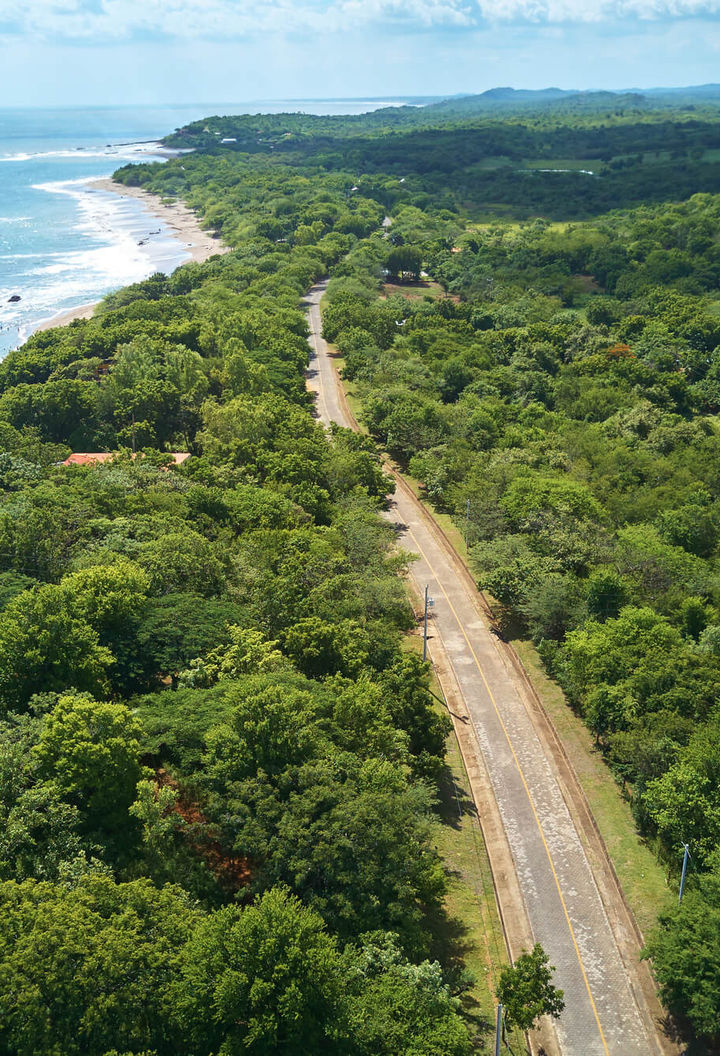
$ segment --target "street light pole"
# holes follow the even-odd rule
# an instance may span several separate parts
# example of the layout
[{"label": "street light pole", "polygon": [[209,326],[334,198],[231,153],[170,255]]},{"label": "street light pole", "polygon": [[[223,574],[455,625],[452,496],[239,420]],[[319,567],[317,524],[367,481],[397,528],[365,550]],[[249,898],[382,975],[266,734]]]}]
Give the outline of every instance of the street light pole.
[{"label": "street light pole", "polygon": [[423,647],[423,661],[426,661],[427,657],[427,640],[428,618],[428,603],[429,597],[428,595],[429,587],[426,583],[424,597],[424,624]]},{"label": "street light pole", "polygon": [[502,1003],[499,1003],[497,1008],[496,1017],[496,1027],[495,1050],[495,1056],[500,1056],[501,1052],[502,1028],[502,1020],[503,1008]]},{"label": "street light pole", "polygon": [[688,844],[684,844],[684,853],[681,877],[678,904],[680,905],[682,901],[684,892],[688,864],[690,856]]}]

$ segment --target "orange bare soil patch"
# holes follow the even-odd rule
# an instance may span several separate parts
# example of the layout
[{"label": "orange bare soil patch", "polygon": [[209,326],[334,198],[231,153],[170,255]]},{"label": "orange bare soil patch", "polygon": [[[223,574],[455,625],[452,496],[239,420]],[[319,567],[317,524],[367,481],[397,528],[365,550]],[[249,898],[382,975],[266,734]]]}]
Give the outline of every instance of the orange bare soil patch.
[{"label": "orange bare soil patch", "polygon": [[203,859],[213,874],[222,886],[234,891],[242,889],[250,883],[251,876],[248,861],[239,857],[228,855],[218,840],[210,835],[210,824],[198,805],[188,798],[175,779],[161,766],[155,769],[158,784],[163,787],[170,787],[179,795],[172,810],[181,817],[186,827],[185,834],[189,844],[197,855]]}]

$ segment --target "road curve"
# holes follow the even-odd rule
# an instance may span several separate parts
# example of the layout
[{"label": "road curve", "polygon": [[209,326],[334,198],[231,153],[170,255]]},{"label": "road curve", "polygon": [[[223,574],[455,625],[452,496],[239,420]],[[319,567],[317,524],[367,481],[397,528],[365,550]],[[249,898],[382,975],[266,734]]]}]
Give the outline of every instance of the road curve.
[{"label": "road curve", "polygon": [[[533,719],[527,687],[488,629],[477,590],[473,589],[430,517],[406,487],[399,486],[388,515],[398,525],[401,545],[418,556],[410,573],[419,592],[427,585],[434,600],[431,651],[445,671],[446,678],[462,699],[466,737],[469,729],[504,831],[500,834],[511,854],[512,881],[523,903],[514,909],[528,923],[523,932],[542,944],[556,968],[555,983],[564,990],[566,1010],[555,1026],[556,1038],[545,1023],[542,1044],[567,1056],[649,1056],[666,1052],[637,980],[637,971],[616,918],[613,930],[584,845],[562,792],[564,787],[555,759],[539,735]],[[307,296],[311,354],[307,377],[308,389],[316,394],[317,415],[322,422],[353,426],[328,347],[321,335],[320,300],[327,284],[321,282]],[[523,934],[522,923],[509,921],[517,933]],[[508,905],[500,908],[508,923]]]}]

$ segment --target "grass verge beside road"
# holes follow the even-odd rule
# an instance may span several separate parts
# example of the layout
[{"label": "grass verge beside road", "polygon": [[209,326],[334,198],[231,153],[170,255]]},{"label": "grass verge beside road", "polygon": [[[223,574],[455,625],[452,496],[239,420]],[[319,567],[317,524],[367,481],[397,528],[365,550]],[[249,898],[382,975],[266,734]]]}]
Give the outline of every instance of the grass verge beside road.
[{"label": "grass verge beside road", "polygon": [[[459,746],[455,734],[451,733],[447,741],[446,770],[440,785],[439,816],[436,839],[438,851],[446,864],[449,880],[445,906],[449,923],[459,922],[463,930],[458,939],[462,946],[463,961],[474,979],[463,1000],[464,1010],[473,1027],[492,1037],[496,1006],[495,989],[501,968],[509,962],[497,907],[490,865]],[[516,1056],[527,1053],[524,1034],[514,1030],[508,1037],[510,1051]]]},{"label": "grass verge beside road", "polygon": [[592,812],[630,908],[643,935],[656,923],[658,915],[674,898],[663,871],[652,850],[637,832],[629,803],[594,745],[592,735],[579,717],[569,706],[561,688],[548,677],[533,643],[527,640],[513,640],[511,644],[519,656],[529,678],[558,734],[569,757]]},{"label": "grass verge beside road", "polygon": [[[594,745],[591,734],[578,715],[570,708],[560,687],[547,676],[534,643],[525,639],[512,639],[511,643],[521,661],[529,679],[558,735],[577,775],[628,904],[643,936],[656,923],[658,915],[671,902],[673,895],[668,885],[665,873],[650,848],[637,832],[628,801]],[[421,483],[404,472],[403,477],[438,525],[464,563],[469,566],[469,556],[463,533],[450,515],[438,512],[426,501]],[[356,393],[346,384],[345,389],[349,405],[356,419],[361,420],[362,404]],[[341,373],[343,361],[338,357],[334,363]]]}]

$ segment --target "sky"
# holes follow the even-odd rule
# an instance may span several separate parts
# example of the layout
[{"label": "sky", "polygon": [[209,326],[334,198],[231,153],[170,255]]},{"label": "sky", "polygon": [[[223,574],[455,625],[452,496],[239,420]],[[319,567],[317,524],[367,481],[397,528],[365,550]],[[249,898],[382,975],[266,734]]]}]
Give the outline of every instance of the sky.
[{"label": "sky", "polygon": [[253,0],[0,0],[0,106],[156,104],[346,97],[386,97],[472,93],[501,85],[522,88],[617,88],[692,85],[720,81],[720,0]]}]

